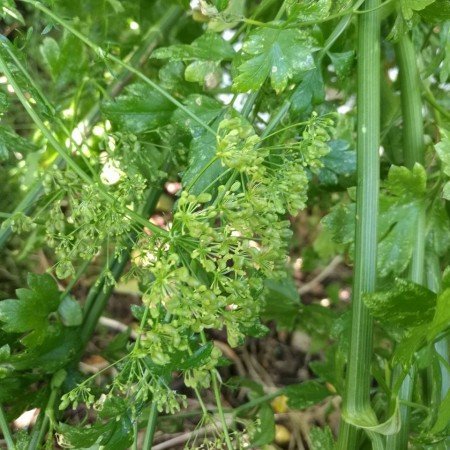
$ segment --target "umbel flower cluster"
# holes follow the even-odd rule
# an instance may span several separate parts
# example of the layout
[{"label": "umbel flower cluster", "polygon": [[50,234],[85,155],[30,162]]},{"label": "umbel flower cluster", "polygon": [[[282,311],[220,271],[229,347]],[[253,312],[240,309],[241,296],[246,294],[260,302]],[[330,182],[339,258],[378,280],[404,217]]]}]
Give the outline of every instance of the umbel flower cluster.
[{"label": "umbel flower cluster", "polygon": [[[192,352],[192,338],[207,329],[226,329],[229,344],[235,348],[248,335],[255,335],[263,329],[259,320],[264,294],[264,280],[284,277],[288,242],[291,236],[290,223],[287,216],[305,207],[309,173],[321,167],[320,159],[328,150],[332,120],[314,115],[306,125],[300,138],[295,139],[292,144],[279,147],[268,147],[244,118],[226,118],[218,125],[216,158],[220,158],[223,168],[230,176],[220,178],[222,184],[208,192],[194,194],[188,189],[183,190],[177,202],[172,224],[166,236],[151,236],[139,244],[143,273],[148,278],[149,270],[151,280],[143,299],[149,313],[141,343],[156,364],[170,365],[173,353],[181,351]],[[207,367],[186,371],[185,380],[189,386],[209,386],[208,370],[214,367],[219,355],[213,350]]]}]

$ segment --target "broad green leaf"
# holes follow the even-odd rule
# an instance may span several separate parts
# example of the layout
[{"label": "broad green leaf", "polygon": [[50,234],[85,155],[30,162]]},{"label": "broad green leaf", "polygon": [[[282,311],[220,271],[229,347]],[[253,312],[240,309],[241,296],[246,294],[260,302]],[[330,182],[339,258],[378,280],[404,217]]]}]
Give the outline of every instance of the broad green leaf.
[{"label": "broad green leaf", "polygon": [[14,299],[4,300],[0,302],[0,321],[3,322],[1,326],[4,331],[11,333],[29,333],[22,340],[23,344],[28,347],[33,347],[42,343],[48,333],[54,331],[54,327],[51,318],[51,314],[56,312],[60,303],[60,293],[56,283],[51,276],[47,274],[41,275],[29,274],[28,279],[29,289],[20,288],[16,292],[18,299]]},{"label": "broad green leaf", "polygon": [[253,447],[257,447],[265,445],[271,443],[275,438],[275,424],[274,413],[271,407],[267,403],[263,403],[260,407],[256,416],[258,420],[258,427],[256,433],[252,437],[251,444]]},{"label": "broad green leaf", "polygon": [[437,255],[442,256],[446,253],[450,246],[450,220],[444,202],[440,198],[436,198],[427,212],[427,247]]},{"label": "broad green leaf", "polygon": [[[280,29],[267,27],[258,29],[250,33],[242,48],[242,55],[243,61],[237,68],[239,75],[234,79],[233,88],[236,92],[243,92],[259,89],[269,77],[271,85],[278,94],[287,87],[289,80],[298,75],[315,67],[312,53],[318,49],[313,38],[305,32],[297,29]],[[273,22],[267,25],[277,27],[278,23]]]},{"label": "broad green leaf", "polygon": [[386,192],[380,199],[379,224],[379,235],[378,258],[377,262],[379,274],[383,277],[387,276],[391,273],[400,274],[406,269],[411,258],[413,246],[416,238],[416,226],[419,216],[425,205],[426,183],[426,172],[422,166],[416,164],[411,171],[404,167],[392,166],[385,184]]},{"label": "broad green leaf", "polygon": [[386,291],[365,294],[363,298],[365,303],[372,315],[383,323],[408,328],[414,327],[430,321],[433,316],[436,303],[436,294],[422,286],[406,280],[400,279],[396,279],[395,284]]},{"label": "broad green leaf", "polygon": [[102,108],[104,115],[108,119],[121,130],[137,134],[153,130],[157,128],[165,125],[169,122],[175,107],[169,100],[153,89],[142,83],[136,83],[128,87],[125,94],[120,96],[115,100],[104,102]]},{"label": "broad green leaf", "polygon": [[412,328],[398,344],[395,350],[393,357],[393,364],[401,364],[405,369],[409,368],[414,354],[419,348],[425,344],[426,340],[426,336],[429,328],[429,323],[413,328]]},{"label": "broad green leaf", "polygon": [[355,150],[351,148],[347,141],[340,140],[328,142],[331,149],[329,153],[322,158],[323,167],[319,170],[318,178],[320,183],[325,186],[335,186],[342,183],[346,188],[355,181],[356,163],[356,154]]},{"label": "broad green leaf", "polygon": [[219,62],[225,60],[229,60],[233,58],[235,53],[230,43],[224,40],[219,34],[211,32],[207,32],[188,45],[184,44],[175,45],[168,47],[156,49],[152,54],[152,58],[164,59],[188,61],[193,60],[197,60],[214,61]]},{"label": "broad green leaf", "polygon": [[69,446],[69,448],[89,448],[97,443],[106,448],[110,448],[116,450],[124,450],[130,447],[133,441],[133,428],[131,420],[127,414],[123,414],[119,416],[111,418],[108,422],[102,423],[95,423],[89,426],[71,426],[60,422],[57,428],[58,436],[58,442],[64,446]]},{"label": "broad green leaf", "polygon": [[419,11],[425,9],[428,5],[432,4],[435,0],[400,0],[401,9],[403,16],[407,20],[411,20],[415,11]]},{"label": "broad green leaf", "polygon": [[211,18],[208,23],[208,29],[217,32],[221,32],[227,29],[233,28],[237,25],[244,14],[246,1],[242,0],[228,0],[226,8],[224,6],[225,0],[215,0],[213,7],[207,5],[208,2],[204,0],[200,0],[202,11]]},{"label": "broad green leaf", "polygon": [[199,367],[203,365],[208,362],[213,346],[213,342],[208,342],[207,344],[203,345],[193,352],[192,355],[186,356],[183,352],[180,362],[176,361],[177,358],[174,358],[174,363],[177,370],[186,370]]},{"label": "broad green leaf", "polygon": [[419,164],[415,164],[412,170],[410,170],[402,166],[392,166],[389,171],[386,187],[390,193],[399,197],[406,196],[422,196],[426,191],[426,181],[427,179],[425,169]]},{"label": "broad green leaf", "polygon": [[[175,122],[191,133],[193,137],[190,144],[189,155],[189,163],[186,170],[182,176],[182,183],[184,187],[188,187],[192,193],[197,194],[201,192],[213,183],[224,172],[224,168],[219,160],[213,161],[216,155],[216,136],[206,130],[181,111],[178,109],[174,115]],[[220,119],[224,111],[223,106],[215,100],[205,96],[199,95],[191,95],[185,102],[186,106],[200,118],[204,122],[210,125],[213,130],[217,130]]]},{"label": "broad green leaf", "polygon": [[437,297],[434,315],[431,321],[412,328],[398,344],[394,354],[393,362],[402,364],[405,368],[409,367],[415,352],[427,343],[431,344],[441,333],[446,331],[450,326],[450,290],[448,287]]},{"label": "broad green leaf", "polygon": [[[224,110],[223,105],[213,98],[204,95],[192,94],[184,101],[184,105],[202,121],[206,124],[211,125]],[[200,124],[195,121],[183,111],[178,108],[173,115],[173,119],[177,125],[190,133],[194,137],[200,137],[206,133],[212,136],[215,142],[215,136],[205,130]]]},{"label": "broad green leaf", "polygon": [[297,20],[301,22],[306,21],[313,21],[323,19],[327,17],[330,11],[332,4],[332,0],[288,0],[286,3],[286,8],[290,17],[294,16]]},{"label": "broad green leaf", "polygon": [[197,82],[205,85],[206,88],[213,88],[217,86],[220,82],[221,76],[221,71],[220,67],[216,62],[210,61],[194,61],[186,67],[185,73],[185,77],[186,81],[193,82]]},{"label": "broad green leaf", "polygon": [[355,52],[352,50],[340,53],[329,53],[330,58],[335,69],[336,73],[340,78],[344,79],[349,75],[350,71],[355,59]]},{"label": "broad green leaf", "polygon": [[447,0],[435,0],[435,1],[423,9],[419,11],[420,15],[426,20],[433,23],[442,22],[450,19],[450,2]]},{"label": "broad green leaf", "polygon": [[353,242],[354,238],[355,223],[354,225],[356,208],[354,203],[346,204],[340,203],[331,209],[330,213],[322,219],[322,223],[332,234],[334,241],[339,244],[347,244]]},{"label": "broad green leaf", "polygon": [[301,80],[291,96],[292,110],[297,113],[308,113],[312,108],[312,106],[320,104],[325,100],[325,89],[321,71],[315,68],[307,71],[301,78]]},{"label": "broad green leaf", "polygon": [[334,450],[335,448],[332,432],[328,426],[323,428],[313,427],[310,431],[309,439],[311,444],[311,450]]},{"label": "broad green leaf", "polygon": [[45,37],[40,48],[43,59],[53,79],[58,87],[66,86],[69,83],[78,82],[85,72],[86,68],[86,58],[83,44],[79,39],[71,34],[65,34],[60,44],[54,39],[50,37]]},{"label": "broad green leaf", "polygon": [[436,303],[436,307],[434,317],[429,329],[427,337],[428,341],[432,341],[442,332],[446,330],[450,327],[450,289],[445,289],[438,297]]},{"label": "broad green leaf", "polygon": [[12,367],[18,371],[22,371],[31,369],[48,373],[52,373],[66,366],[76,355],[80,348],[80,340],[79,329],[72,327],[65,327],[60,324],[48,330],[44,340],[39,344],[32,342],[25,351],[13,354],[4,361],[0,360],[0,368],[3,362],[7,367]]},{"label": "broad green leaf", "polygon": [[293,409],[305,409],[322,401],[331,394],[325,386],[315,381],[308,381],[301,383],[288,386],[283,391],[288,398],[288,406]]},{"label": "broad green leaf", "polygon": [[435,147],[436,152],[442,164],[442,169],[446,176],[450,176],[450,131],[442,128],[440,130],[441,137],[441,141],[436,144]]},{"label": "broad green leaf", "polygon": [[265,280],[266,293],[262,315],[266,320],[275,320],[278,329],[292,330],[300,312],[300,298],[296,287],[292,277],[288,275],[287,277],[281,280]]},{"label": "broad green leaf", "polygon": [[81,325],[83,316],[81,307],[79,303],[75,300],[69,296],[65,296],[61,302],[58,308],[58,312],[64,325],[67,326],[76,326]]}]

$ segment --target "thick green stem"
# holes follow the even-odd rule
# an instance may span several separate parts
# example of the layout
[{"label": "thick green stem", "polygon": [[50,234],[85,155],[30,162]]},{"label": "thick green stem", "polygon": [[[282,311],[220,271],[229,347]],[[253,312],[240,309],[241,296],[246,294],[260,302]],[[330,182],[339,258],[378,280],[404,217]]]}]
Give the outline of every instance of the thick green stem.
[{"label": "thick green stem", "polygon": [[[357,190],[356,216],[355,257],[352,303],[352,320],[345,391],[343,402],[343,416],[349,423],[372,426],[378,421],[370,405],[371,366],[372,352],[372,319],[363,301],[363,294],[375,291],[376,279],[378,198],[379,194],[379,145],[380,123],[380,37],[379,0],[367,0],[364,5],[367,12],[358,17],[358,69],[357,106]],[[356,448],[356,429],[344,425],[339,436],[338,449]]]},{"label": "thick green stem", "polygon": [[3,435],[3,437],[6,443],[7,447],[8,450],[15,450],[15,446],[11,435],[6,417],[2,407],[0,406],[0,429]]},{"label": "thick green stem", "polygon": [[[417,163],[424,165],[424,149],[422,105],[419,73],[417,68],[415,51],[414,46],[408,34],[404,34],[400,39],[396,47],[396,52],[399,68],[403,125],[403,151],[405,164],[410,170]],[[423,204],[417,218],[414,243],[409,273],[410,280],[418,284],[424,283],[425,235],[425,209]],[[400,407],[401,421],[401,428],[398,433],[387,437],[386,442],[386,449],[403,450],[407,448],[408,442],[410,415],[410,407],[404,402]],[[410,402],[412,397],[415,371],[413,366],[408,374],[404,379],[398,395],[400,401]],[[395,385],[402,372],[401,368],[394,368],[393,384]]]}]

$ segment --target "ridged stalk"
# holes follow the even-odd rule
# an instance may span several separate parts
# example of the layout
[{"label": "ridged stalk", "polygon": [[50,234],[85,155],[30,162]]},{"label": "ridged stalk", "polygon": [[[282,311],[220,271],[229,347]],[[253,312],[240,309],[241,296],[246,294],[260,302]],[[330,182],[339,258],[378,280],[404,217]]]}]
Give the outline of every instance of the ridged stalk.
[{"label": "ridged stalk", "polygon": [[[352,301],[352,319],[345,391],[343,401],[343,416],[348,422],[371,425],[376,424],[376,417],[370,405],[370,396],[373,322],[368,310],[363,301],[363,294],[373,292],[376,286],[377,234],[377,224],[379,189],[379,146],[380,124],[380,23],[379,12],[380,0],[366,0],[363,8],[368,11],[361,14],[358,19],[357,120],[357,183],[356,208],[355,259]],[[357,429],[346,422],[342,422],[338,444],[340,450],[357,449]]]},{"label": "ridged stalk", "polygon": [[[396,47],[396,53],[399,69],[403,126],[403,152],[405,165],[411,170],[416,163],[424,164],[424,135],[420,81],[414,46],[409,35],[404,33]],[[425,212],[424,205],[421,205],[416,224],[414,244],[409,272],[409,279],[418,284],[424,283],[425,233]],[[386,448],[390,450],[405,450],[408,445],[410,414],[410,407],[404,404],[400,406],[401,428],[398,433],[387,437],[386,442]],[[412,397],[415,374],[415,368],[412,367],[409,374],[404,379],[398,395],[400,401],[410,402]],[[401,374],[401,368],[394,368],[393,385]]]}]

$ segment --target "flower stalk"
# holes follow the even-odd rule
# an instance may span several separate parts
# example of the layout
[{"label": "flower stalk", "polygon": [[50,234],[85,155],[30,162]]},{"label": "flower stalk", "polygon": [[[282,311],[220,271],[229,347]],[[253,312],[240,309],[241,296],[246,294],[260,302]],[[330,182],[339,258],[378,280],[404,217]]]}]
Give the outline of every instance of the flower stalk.
[{"label": "flower stalk", "polygon": [[345,420],[341,426],[338,448],[342,450],[357,447],[358,432],[354,424],[371,426],[376,424],[377,420],[370,403],[372,344],[372,319],[363,301],[363,295],[374,291],[376,286],[377,252],[377,226],[379,187],[380,92],[380,33],[379,0],[367,0],[364,4],[365,13],[358,16],[357,123],[357,191],[354,277],[353,281],[352,318],[345,391],[343,402],[343,416]]}]

